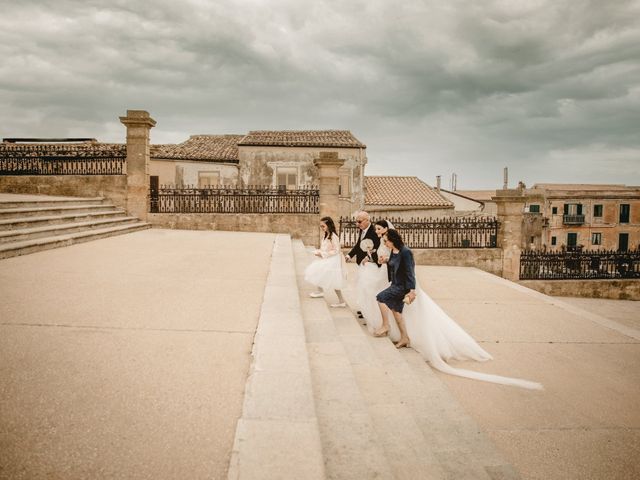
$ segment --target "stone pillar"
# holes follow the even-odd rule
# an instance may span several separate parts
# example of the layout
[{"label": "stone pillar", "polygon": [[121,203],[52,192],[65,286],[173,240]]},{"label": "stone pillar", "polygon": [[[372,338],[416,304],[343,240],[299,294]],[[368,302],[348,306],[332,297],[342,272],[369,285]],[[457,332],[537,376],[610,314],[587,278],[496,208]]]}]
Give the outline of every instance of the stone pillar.
[{"label": "stone pillar", "polygon": [[505,189],[496,191],[496,196],[491,199],[497,203],[497,213],[499,224],[497,244],[503,251],[503,277],[509,280],[515,281],[519,279],[519,269],[521,248],[523,231],[523,212],[526,200],[521,189]]},{"label": "stone pillar", "polygon": [[149,210],[149,174],[150,152],[150,140],[149,135],[150,129],[156,125],[156,121],[152,119],[147,111],[139,110],[127,110],[127,116],[119,119],[127,127],[127,145],[126,149],[127,155],[127,213],[146,221]]},{"label": "stone pillar", "polygon": [[339,218],[339,168],[343,166],[345,160],[339,160],[337,152],[320,152],[320,157],[314,161],[314,165],[318,168],[320,213],[320,217],[330,216],[337,225]]}]

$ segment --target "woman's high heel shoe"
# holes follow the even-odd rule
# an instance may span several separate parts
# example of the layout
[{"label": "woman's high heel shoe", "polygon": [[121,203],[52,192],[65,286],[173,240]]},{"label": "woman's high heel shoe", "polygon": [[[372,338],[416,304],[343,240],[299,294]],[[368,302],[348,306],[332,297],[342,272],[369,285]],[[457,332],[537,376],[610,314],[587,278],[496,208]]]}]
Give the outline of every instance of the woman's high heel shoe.
[{"label": "woman's high heel shoe", "polygon": [[383,330],[381,329],[376,331],[375,331],[373,335],[376,337],[384,337],[388,335],[389,330],[387,329]]},{"label": "woman's high heel shoe", "polygon": [[396,348],[398,349],[406,347],[408,348],[410,346],[410,342],[408,341],[397,341],[399,342],[395,343]]}]

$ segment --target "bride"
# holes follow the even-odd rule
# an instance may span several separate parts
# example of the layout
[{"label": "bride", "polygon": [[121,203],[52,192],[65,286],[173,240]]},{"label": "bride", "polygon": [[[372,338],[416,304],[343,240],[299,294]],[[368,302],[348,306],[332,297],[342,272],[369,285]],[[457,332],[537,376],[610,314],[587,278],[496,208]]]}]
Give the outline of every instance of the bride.
[{"label": "bride", "polygon": [[[448,374],[484,381],[533,389],[542,389],[542,385],[536,382],[452,367],[446,362],[450,359],[484,361],[492,359],[491,355],[487,352],[431,299],[420,287],[415,276],[415,265],[412,255],[399,255],[401,249],[406,249],[399,234],[394,230],[388,235],[390,228],[388,222],[376,222],[376,230],[383,238],[378,253],[379,262],[386,262],[393,266],[394,272],[398,271],[397,265],[404,258],[409,258],[408,264],[400,267],[414,278],[415,288],[402,293],[405,299],[400,299],[401,304],[391,301],[393,316],[388,309],[389,302],[382,302],[376,316],[369,312],[369,301],[366,307],[370,317],[366,317],[368,330],[377,336],[389,335],[397,347],[410,346],[436,369]],[[390,286],[388,280],[381,290],[385,292],[394,288],[394,281]],[[385,300],[383,292],[379,291],[378,300]],[[383,245],[390,255],[385,255],[385,251],[380,252]],[[389,280],[394,278],[393,272],[389,272]],[[394,322],[394,316],[398,316],[398,322]],[[398,246],[389,238],[397,240]],[[397,323],[402,327],[402,335]],[[381,280],[374,288],[382,284]],[[408,337],[408,341],[401,337]],[[383,318],[382,311],[386,313]]]}]

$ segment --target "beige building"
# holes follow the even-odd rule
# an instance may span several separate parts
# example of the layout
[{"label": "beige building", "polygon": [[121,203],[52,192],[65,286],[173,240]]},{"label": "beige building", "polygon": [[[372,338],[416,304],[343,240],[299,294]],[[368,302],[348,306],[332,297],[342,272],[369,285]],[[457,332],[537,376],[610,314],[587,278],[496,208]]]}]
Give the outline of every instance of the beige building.
[{"label": "beige building", "polygon": [[[450,192],[443,190],[444,194],[447,198],[451,198],[447,195],[455,195],[459,198],[465,198],[482,204],[480,211],[483,215],[494,216],[497,214],[497,206],[493,198],[496,194],[496,190],[457,190]],[[456,206],[460,201],[460,209],[467,208],[471,205],[460,200],[456,201]]]},{"label": "beige building", "polygon": [[618,250],[637,249],[640,244],[640,187],[635,186],[595,184],[535,184],[532,188],[525,191],[527,202],[525,209],[525,214],[542,217],[541,244],[549,248],[573,248],[579,246],[589,250],[599,249]]},{"label": "beige building", "polygon": [[409,176],[366,176],[365,181],[365,208],[374,218],[399,218],[405,220],[413,218],[426,218],[454,216],[454,203],[447,199],[436,189],[432,188],[417,177]]}]

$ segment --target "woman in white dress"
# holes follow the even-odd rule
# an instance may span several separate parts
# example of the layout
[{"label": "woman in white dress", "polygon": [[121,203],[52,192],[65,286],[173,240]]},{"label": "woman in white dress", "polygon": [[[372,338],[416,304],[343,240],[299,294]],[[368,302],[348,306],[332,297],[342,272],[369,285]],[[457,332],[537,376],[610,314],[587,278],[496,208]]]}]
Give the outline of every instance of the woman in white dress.
[{"label": "woman in white dress", "polygon": [[[492,359],[491,355],[487,352],[431,299],[420,287],[415,276],[415,268],[412,259],[406,266],[408,270],[414,269],[412,276],[415,280],[415,286],[414,293],[407,295],[404,300],[405,305],[395,309],[400,310],[409,343],[400,342],[395,346],[409,346],[421,354],[424,359],[430,363],[432,367],[445,373],[478,380],[533,389],[543,389],[542,385],[536,382],[491,374],[487,374],[475,371],[455,368],[446,363],[449,359],[484,361]],[[384,235],[383,242],[391,250],[394,258],[402,245],[402,238],[394,232],[394,235]],[[400,245],[395,245],[388,237],[398,238]],[[390,321],[388,327],[389,334],[392,333]]]},{"label": "woman in white dress", "polygon": [[340,243],[333,220],[329,217],[323,217],[320,222],[320,227],[323,233],[323,238],[321,242],[320,248],[313,252],[317,259],[306,267],[304,277],[307,282],[318,287],[315,292],[310,293],[310,297],[317,298],[323,297],[326,290],[334,290],[338,298],[338,303],[331,304],[331,307],[346,307],[346,303],[342,295],[341,291],[346,282],[346,270],[344,264],[344,257],[341,252]]}]

